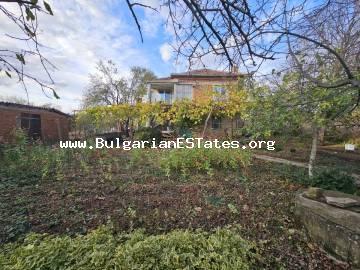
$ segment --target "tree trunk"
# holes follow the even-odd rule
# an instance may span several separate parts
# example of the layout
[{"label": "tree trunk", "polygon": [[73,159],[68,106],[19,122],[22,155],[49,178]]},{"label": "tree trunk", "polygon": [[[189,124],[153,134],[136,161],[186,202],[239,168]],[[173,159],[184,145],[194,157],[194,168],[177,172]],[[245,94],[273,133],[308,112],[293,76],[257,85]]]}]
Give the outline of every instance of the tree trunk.
[{"label": "tree trunk", "polygon": [[312,178],[313,176],[313,170],[316,157],[318,143],[319,133],[319,129],[317,126],[313,126],[312,143],[311,151],[308,166],[308,172],[309,178]]},{"label": "tree trunk", "polygon": [[212,114],[213,108],[212,106],[207,117],[205,121],[204,126],[202,133],[202,138],[204,138],[208,123],[209,120]]},{"label": "tree trunk", "polygon": [[319,145],[323,145],[324,141],[325,131],[325,127],[321,127],[319,130]]},{"label": "tree trunk", "polygon": [[125,123],[125,136],[128,137],[129,137],[129,126],[130,118],[127,118],[127,119]]},{"label": "tree trunk", "polygon": [[133,138],[135,127],[133,119],[132,121],[131,119],[130,124],[129,137],[132,142]]}]

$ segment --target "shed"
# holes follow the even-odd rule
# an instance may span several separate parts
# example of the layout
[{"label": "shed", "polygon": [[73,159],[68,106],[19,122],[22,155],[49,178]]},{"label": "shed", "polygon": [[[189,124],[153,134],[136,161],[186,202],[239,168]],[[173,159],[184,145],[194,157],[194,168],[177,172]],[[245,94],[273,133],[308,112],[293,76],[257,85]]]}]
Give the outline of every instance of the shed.
[{"label": "shed", "polygon": [[14,134],[14,130],[20,128],[26,131],[30,139],[38,140],[39,139],[47,143],[54,143],[59,141],[68,139],[70,126],[70,120],[71,116],[56,109],[6,102],[0,102],[0,142],[5,143],[10,142]]}]

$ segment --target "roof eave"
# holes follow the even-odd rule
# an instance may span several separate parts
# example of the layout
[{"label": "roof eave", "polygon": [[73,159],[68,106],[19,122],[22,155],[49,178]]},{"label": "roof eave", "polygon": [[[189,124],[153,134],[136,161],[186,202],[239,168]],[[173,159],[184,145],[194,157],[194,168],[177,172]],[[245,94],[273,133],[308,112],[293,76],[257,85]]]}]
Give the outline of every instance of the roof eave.
[{"label": "roof eave", "polygon": [[65,116],[70,118],[71,116],[71,115],[58,110],[53,108],[48,108],[37,106],[23,104],[8,102],[4,102],[0,101],[0,106],[12,108],[24,109],[33,110],[41,110],[50,112]]}]

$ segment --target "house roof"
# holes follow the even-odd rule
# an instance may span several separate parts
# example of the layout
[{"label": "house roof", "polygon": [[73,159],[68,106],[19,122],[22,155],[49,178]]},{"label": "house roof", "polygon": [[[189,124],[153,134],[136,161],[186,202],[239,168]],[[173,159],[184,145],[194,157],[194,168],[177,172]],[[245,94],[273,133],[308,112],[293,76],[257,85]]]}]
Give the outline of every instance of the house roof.
[{"label": "house roof", "polygon": [[171,78],[178,77],[234,77],[241,76],[242,74],[234,72],[229,72],[217,70],[207,69],[198,69],[196,70],[191,70],[186,72],[178,73],[173,73],[171,74]]},{"label": "house roof", "polygon": [[151,81],[148,81],[148,83],[167,83],[171,82],[176,83],[180,80],[176,79],[174,79],[170,77],[165,77],[161,78],[158,78]]},{"label": "house roof", "polygon": [[21,104],[9,102],[4,102],[0,101],[0,106],[3,107],[15,108],[31,110],[42,110],[59,114],[67,117],[71,117],[71,115],[65,113],[53,108],[49,108],[45,107],[36,106]]},{"label": "house roof", "polygon": [[174,73],[170,74],[170,77],[166,77],[158,78],[148,82],[149,83],[175,83],[179,82],[179,80],[187,78],[220,78],[218,79],[225,78],[232,78],[236,79],[240,76],[244,76],[245,75],[240,73],[234,72],[229,72],[216,70],[208,69],[196,69],[198,70],[193,70],[185,72],[179,73]]}]

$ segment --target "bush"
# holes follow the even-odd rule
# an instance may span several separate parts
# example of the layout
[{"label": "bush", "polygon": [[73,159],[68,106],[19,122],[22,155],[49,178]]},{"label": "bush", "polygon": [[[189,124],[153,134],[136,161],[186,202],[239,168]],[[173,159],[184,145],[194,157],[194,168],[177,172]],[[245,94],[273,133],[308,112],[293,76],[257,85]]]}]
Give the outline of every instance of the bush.
[{"label": "bush", "polygon": [[215,169],[226,170],[240,170],[244,167],[250,164],[250,153],[244,150],[232,149],[225,149],[223,148],[219,149],[213,148],[209,149],[203,148],[185,148],[181,149],[174,149],[167,151],[162,151],[162,154],[159,160],[159,165],[168,177],[174,173],[179,173],[185,177],[193,173],[205,173],[212,175]]},{"label": "bush", "polygon": [[134,140],[147,141],[151,142],[154,138],[157,143],[161,142],[162,136],[161,132],[159,128],[155,128],[147,127],[146,128],[142,128],[136,131],[134,135]]},{"label": "bush", "polygon": [[51,236],[35,234],[30,234],[22,244],[9,244],[5,246],[0,254],[0,263],[1,269],[10,270],[74,269],[79,270],[102,269],[190,269],[252,269],[257,260],[256,248],[253,244],[241,238],[235,231],[228,229],[219,229],[212,233],[197,231],[193,232],[181,230],[176,230],[164,235],[147,236],[142,231],[136,231],[130,234],[113,235],[112,231],[107,227],[103,227],[86,235],[73,238],[66,236]]},{"label": "bush", "polygon": [[354,194],[357,190],[356,186],[354,182],[354,179],[349,175],[336,169],[327,169],[319,171],[315,174],[313,178],[309,180],[309,185],[329,190],[333,190],[340,191],[345,193]]}]

